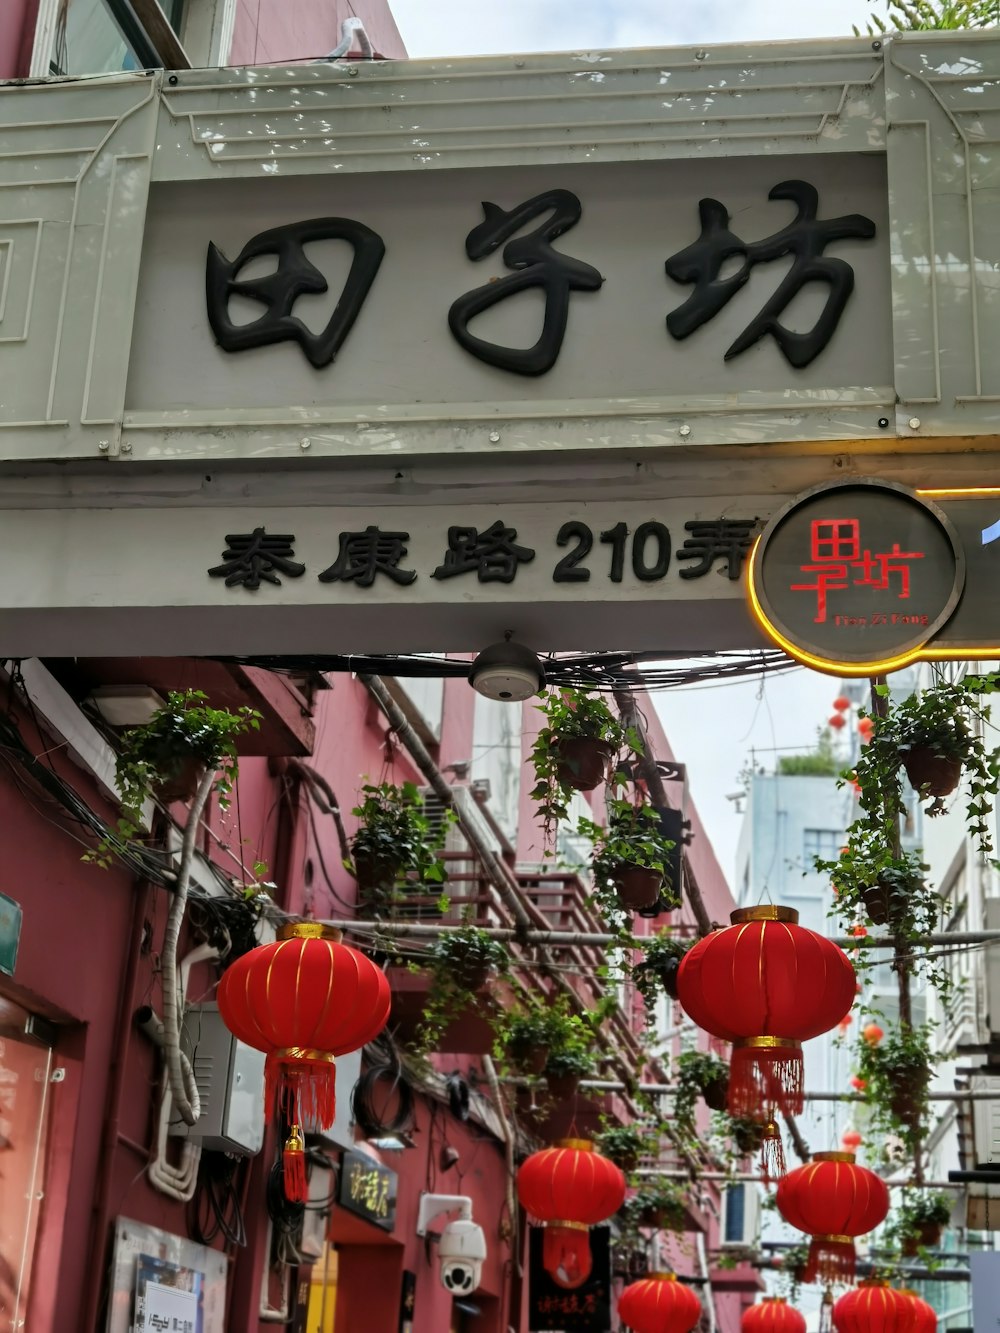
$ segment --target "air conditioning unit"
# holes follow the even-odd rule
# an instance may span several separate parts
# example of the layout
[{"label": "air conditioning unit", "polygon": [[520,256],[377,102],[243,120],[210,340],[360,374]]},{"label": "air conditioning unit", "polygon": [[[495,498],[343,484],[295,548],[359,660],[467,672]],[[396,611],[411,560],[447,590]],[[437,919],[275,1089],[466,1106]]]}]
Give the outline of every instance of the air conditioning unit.
[{"label": "air conditioning unit", "polygon": [[973,1074],[970,1079],[970,1090],[980,1092],[993,1092],[994,1098],[973,1100],[973,1148],[975,1169],[1000,1168],[1000,1077],[986,1074]]},{"label": "air conditioning unit", "polygon": [[756,1186],[748,1182],[739,1182],[727,1185],[724,1191],[720,1239],[720,1248],[736,1250],[755,1249],[760,1243],[760,1195]]},{"label": "air conditioning unit", "polygon": [[252,1156],[261,1150],[264,1134],[264,1054],[238,1041],[226,1028],[215,1004],[206,1003],[190,1007],[185,1014],[181,1037],[182,1049],[192,1064],[201,1104],[201,1114],[195,1125],[189,1126],[179,1119],[170,1128],[171,1135],[199,1141],[205,1149]]},{"label": "air conditioning unit", "polygon": [[308,1190],[308,1202],[302,1218],[301,1234],[297,1248],[307,1263],[319,1260],[323,1254],[332,1202],[334,1171],[332,1167],[324,1168],[313,1163],[309,1167]]}]

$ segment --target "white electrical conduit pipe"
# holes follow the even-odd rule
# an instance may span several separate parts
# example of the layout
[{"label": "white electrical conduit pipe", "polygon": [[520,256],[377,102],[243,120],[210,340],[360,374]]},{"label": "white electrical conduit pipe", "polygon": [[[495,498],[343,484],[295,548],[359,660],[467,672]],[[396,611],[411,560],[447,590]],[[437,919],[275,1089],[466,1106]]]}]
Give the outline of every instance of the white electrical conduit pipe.
[{"label": "white electrical conduit pipe", "polygon": [[[157,1135],[155,1153],[147,1168],[148,1180],[158,1191],[179,1201],[186,1202],[192,1198],[196,1187],[201,1154],[201,1143],[191,1138],[184,1139],[178,1165],[171,1164],[168,1154],[171,1118],[174,1105],[166,1063],[165,1027],[153,1011],[140,1023],[140,1027],[164,1052],[165,1065],[157,1123]],[[186,1001],[191,971],[198,963],[218,957],[218,950],[210,944],[203,944],[191,951],[182,959],[179,969],[179,989],[181,998]],[[193,1086],[195,1082],[193,1069],[186,1055],[178,1047],[177,1054],[184,1082]]]}]

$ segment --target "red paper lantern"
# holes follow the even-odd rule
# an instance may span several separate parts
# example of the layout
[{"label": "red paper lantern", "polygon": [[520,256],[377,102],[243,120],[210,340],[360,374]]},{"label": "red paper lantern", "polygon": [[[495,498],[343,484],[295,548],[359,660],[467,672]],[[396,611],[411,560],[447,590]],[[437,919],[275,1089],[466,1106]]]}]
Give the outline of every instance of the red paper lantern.
[{"label": "red paper lantern", "polygon": [[837,1333],[912,1333],[914,1312],[910,1300],[883,1280],[869,1278],[840,1298],[833,1306],[832,1318]]},{"label": "red paper lantern", "polygon": [[678,1281],[674,1273],[654,1273],[624,1288],[618,1304],[618,1313],[623,1323],[635,1333],[690,1333],[700,1322],[702,1311],[700,1300],[687,1285]]},{"label": "red paper lantern", "polygon": [[798,1311],[788,1305],[784,1297],[765,1297],[761,1302],[750,1307],[744,1313],[741,1320],[741,1333],[806,1333],[806,1321]]},{"label": "red paper lantern", "polygon": [[864,1091],[867,1087],[867,1080],[857,1075],[853,1075],[850,1080],[850,1083],[853,1088],[858,1091]]},{"label": "red paper lantern", "polygon": [[787,1223],[812,1237],[804,1280],[853,1281],[855,1266],[854,1238],[869,1232],[881,1223],[888,1213],[889,1197],[885,1182],[873,1172],[857,1165],[852,1152],[815,1153],[811,1163],[791,1171],[780,1181],[776,1193],[777,1209]]},{"label": "red paper lantern", "polygon": [[872,1023],[867,1025],[862,1031],[862,1038],[871,1046],[876,1046],[880,1043],[884,1036],[884,1031],[877,1023]]},{"label": "red paper lantern", "polygon": [[839,713],[834,713],[828,720],[828,726],[838,731],[846,725],[843,715]]},{"label": "red paper lantern", "polygon": [[289,1198],[303,1203],[307,1196],[301,1127],[306,1120],[328,1126],[335,1119],[335,1057],[359,1049],[379,1034],[388,1019],[391,999],[388,981],[380,968],[360,952],[340,943],[341,932],[309,921],[283,927],[276,942],[257,947],[236,960],[224,973],[217,990],[218,1009],[228,1029],[242,1042],[266,1053],[265,1074],[266,1115],[270,1119],[276,1103],[293,1130],[285,1146],[285,1186]]},{"label": "red paper lantern", "polygon": [[869,738],[874,729],[874,720],[870,717],[866,716],[859,719],[857,725],[858,731]]},{"label": "red paper lantern", "polygon": [[860,1147],[863,1142],[863,1137],[860,1132],[854,1129],[847,1129],[842,1136],[842,1143],[845,1151],[854,1153]]},{"label": "red paper lantern", "polygon": [[850,707],[850,700],[845,696],[841,695],[836,698],[833,703],[833,706],[835,710],[841,713],[847,711]]},{"label": "red paper lantern", "polygon": [[709,934],[686,953],[677,972],[677,992],[684,1010],[702,1029],[734,1044],[729,1083],[729,1110],[733,1115],[767,1121],[778,1110],[799,1115],[803,1110],[801,1042],[834,1028],[853,1006],[856,978],[847,955],[826,937],[798,925],[798,914],[794,909],[767,905],[732,912],[732,926]]},{"label": "red paper lantern", "polygon": [[938,1325],[937,1316],[933,1308],[914,1291],[907,1289],[900,1289],[899,1294],[911,1301],[912,1313],[912,1322],[909,1333],[937,1333]]},{"label": "red paper lantern", "polygon": [[580,1286],[590,1275],[592,1264],[588,1228],[610,1218],[623,1205],[626,1189],[625,1176],[615,1164],[595,1151],[592,1143],[585,1140],[564,1140],[553,1147],[534,1153],[518,1169],[517,1190],[521,1204],[531,1216],[544,1224],[543,1265],[557,1285],[570,1289]]}]

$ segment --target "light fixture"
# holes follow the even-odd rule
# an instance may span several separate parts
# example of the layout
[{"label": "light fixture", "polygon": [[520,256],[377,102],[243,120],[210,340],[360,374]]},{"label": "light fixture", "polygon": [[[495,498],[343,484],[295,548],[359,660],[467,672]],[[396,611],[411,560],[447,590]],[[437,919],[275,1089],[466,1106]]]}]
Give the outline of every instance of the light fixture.
[{"label": "light fixture", "polygon": [[489,646],[478,655],[471,665],[468,678],[474,689],[485,697],[506,702],[522,702],[539,693],[545,684],[544,668],[536,655],[525,646],[511,642],[509,636],[504,641]]}]

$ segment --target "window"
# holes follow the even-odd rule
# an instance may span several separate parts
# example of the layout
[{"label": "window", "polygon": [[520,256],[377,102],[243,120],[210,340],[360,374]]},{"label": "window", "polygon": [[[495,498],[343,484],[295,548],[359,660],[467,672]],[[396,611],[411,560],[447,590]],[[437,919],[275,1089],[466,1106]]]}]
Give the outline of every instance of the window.
[{"label": "window", "polygon": [[[48,71],[55,75],[80,75],[161,67],[165,63],[154,41],[127,0],[66,0],[57,7]],[[179,37],[185,0],[165,0],[161,7],[173,33]]]},{"label": "window", "polygon": [[811,872],[816,858],[833,861],[837,859],[844,841],[844,832],[834,829],[804,828],[803,833],[803,857],[806,870]]}]

